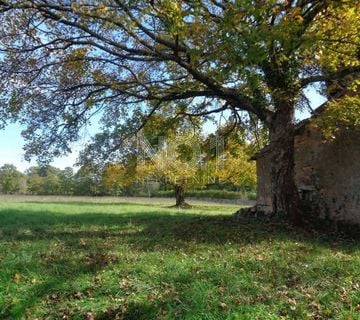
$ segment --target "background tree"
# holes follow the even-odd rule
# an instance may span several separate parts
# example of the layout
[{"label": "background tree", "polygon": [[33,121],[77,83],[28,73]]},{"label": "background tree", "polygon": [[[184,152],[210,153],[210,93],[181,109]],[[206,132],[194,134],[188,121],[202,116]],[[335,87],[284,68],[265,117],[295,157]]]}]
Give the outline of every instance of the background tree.
[{"label": "background tree", "polygon": [[125,175],[125,169],[122,165],[118,164],[109,164],[104,170],[102,177],[102,183],[104,187],[105,193],[111,195],[119,195],[123,194],[124,183],[123,182],[123,178]]},{"label": "background tree", "polygon": [[48,195],[55,195],[60,194],[62,193],[61,176],[62,173],[61,170],[52,166],[43,166],[45,167],[41,167],[40,173],[43,179],[43,193],[41,194]]},{"label": "background tree", "polygon": [[[146,159],[139,159],[137,170],[138,176],[145,178],[152,176],[173,187],[176,200],[175,206],[181,208],[189,208],[191,206],[185,202],[185,193],[188,187],[203,187],[206,181],[202,181],[199,172],[201,168],[200,158],[201,154],[201,139],[200,135],[193,132],[180,132],[175,135],[169,135],[162,145],[159,146],[157,150],[146,152]],[[146,146],[147,140],[142,142],[142,146],[145,150],[149,150],[152,146]]]},{"label": "background tree", "polygon": [[267,144],[267,133],[262,126],[259,127],[257,123],[249,122],[241,124],[241,127],[237,127],[230,123],[220,126],[214,134],[209,134],[204,141],[203,149],[206,153],[205,161],[210,169],[212,176],[216,177],[215,184],[218,188],[232,188],[232,190],[251,191],[256,191],[256,167],[255,163],[249,159]]},{"label": "background tree", "polygon": [[122,195],[132,195],[132,188],[137,181],[138,176],[137,176],[135,160],[134,157],[128,157],[125,163],[111,163],[105,166],[102,176],[102,185],[106,194],[115,196]]},{"label": "background tree", "polygon": [[73,168],[69,167],[64,168],[66,169],[60,171],[59,175],[60,185],[60,193],[63,195],[73,195],[74,191],[74,172]]},{"label": "background tree", "polygon": [[61,181],[61,174],[62,174],[61,170],[52,166],[37,166],[29,168],[26,172],[27,180],[27,189],[30,194],[39,195],[54,195],[65,194],[62,190]]},{"label": "background tree", "polygon": [[0,192],[6,194],[13,194],[26,191],[24,189],[24,177],[22,173],[18,171],[16,167],[14,165],[8,164],[4,164],[0,169]]},{"label": "background tree", "polygon": [[102,171],[100,167],[93,163],[88,163],[85,165],[81,166],[74,176],[74,195],[80,195],[87,196],[89,195],[94,196],[98,196],[103,194],[103,190],[101,182],[102,175]]},{"label": "background tree", "polygon": [[25,172],[27,179],[27,192],[30,194],[34,195],[38,195],[43,194],[43,180],[39,173],[39,167],[30,167],[30,168],[25,171]]},{"label": "background tree", "polygon": [[1,0],[0,4],[1,20],[0,95],[2,120],[6,121],[9,115],[28,126],[23,135],[28,140],[26,157],[34,155],[45,161],[69,151],[71,142],[78,139],[80,129],[96,113],[106,109],[103,118],[102,152],[118,150],[122,143],[121,135],[128,135],[143,126],[145,121],[170,101],[175,101],[167,116],[199,117],[226,111],[239,123],[246,112],[262,121],[269,131],[271,159],[272,201],[274,213],[286,213],[299,223],[302,216],[299,199],[294,180],[294,145],[295,109],[304,106],[304,91],[309,85],[337,80],[351,74],[355,79],[360,71],[359,52],[360,23],[357,14],[360,10],[360,2],[343,0],[276,0],[262,1],[246,0],[228,1],[198,0],[194,1],[176,0],[143,1],[139,0],[89,1],[74,3],[67,1],[47,1]]},{"label": "background tree", "polygon": [[251,161],[249,155],[244,148],[238,147],[235,152],[224,151],[223,158],[221,166],[217,170],[217,175],[220,183],[229,183],[235,186],[241,187],[243,191],[247,188],[251,190],[256,190],[256,166],[254,161]]}]

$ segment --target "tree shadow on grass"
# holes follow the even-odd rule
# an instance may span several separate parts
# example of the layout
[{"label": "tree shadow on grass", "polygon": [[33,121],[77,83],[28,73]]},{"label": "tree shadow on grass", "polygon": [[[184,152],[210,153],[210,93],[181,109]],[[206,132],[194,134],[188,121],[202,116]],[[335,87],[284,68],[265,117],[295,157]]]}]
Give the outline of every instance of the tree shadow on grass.
[{"label": "tree shadow on grass", "polygon": [[32,204],[46,205],[50,205],[73,206],[73,205],[80,206],[93,206],[97,207],[112,206],[118,206],[120,207],[125,205],[126,206],[137,206],[150,207],[154,206],[155,207],[159,207],[159,201],[154,200],[153,204],[150,197],[145,204],[143,201],[142,203],[140,199],[138,202],[134,201],[130,202],[131,201],[121,201],[105,202],[107,201],[102,202],[82,201],[78,200],[60,201],[52,201],[44,200],[46,201],[34,200],[26,200],[21,203],[25,203]]},{"label": "tree shadow on grass", "polygon": [[29,241],[42,239],[77,240],[83,237],[103,239],[109,237],[119,237],[130,244],[137,243],[137,249],[149,251],[155,248],[170,249],[175,246],[171,243],[176,241],[176,248],[181,241],[184,245],[188,242],[205,243],[221,245],[229,242],[233,243],[244,244],[260,242],[269,239],[297,240],[313,242],[333,248],[342,249],[346,251],[358,249],[357,237],[349,238],[337,237],[332,234],[318,232],[313,230],[299,230],[283,222],[272,222],[259,220],[239,221],[232,216],[216,215],[201,215],[189,212],[184,213],[164,210],[157,212],[144,213],[144,211],[119,214],[96,212],[88,213],[64,214],[43,210],[25,212],[17,209],[8,209],[0,213],[0,240],[6,241],[19,240]]},{"label": "tree shadow on grass", "polygon": [[[79,277],[86,276],[95,277],[96,274],[108,266],[117,262],[117,258],[111,254],[111,248],[102,246],[101,251],[95,251],[91,249],[82,248],[82,254],[77,249],[64,254],[65,251],[60,251],[50,255],[43,252],[35,253],[33,260],[24,261],[20,261],[3,266],[12,269],[11,279],[14,274],[20,274],[20,277],[16,284],[23,292],[21,296],[14,296],[2,297],[2,301],[3,305],[0,304],[0,319],[32,319],[31,315],[27,313],[34,305],[40,304],[50,312],[51,319],[59,318],[68,319],[66,307],[59,313],[57,305],[64,301],[74,299],[87,299],[87,292],[83,293],[76,288],[73,284]],[[25,277],[23,272],[38,276],[42,280],[34,282],[29,276]],[[39,267],[42,272],[38,273]],[[2,275],[4,281],[6,276]],[[51,314],[54,310],[55,314]]]},{"label": "tree shadow on grass", "polygon": [[[351,240],[335,239],[328,235],[302,231],[285,224],[260,221],[239,222],[230,216],[211,216],[201,215],[189,212],[179,213],[169,210],[145,213],[143,211],[120,214],[102,212],[99,204],[99,212],[88,213],[63,214],[46,210],[28,211],[16,209],[9,209],[0,211],[0,242],[11,245],[19,243],[34,243],[34,249],[37,241],[56,241],[62,244],[63,249],[56,251],[52,255],[40,253],[34,255],[34,259],[38,259],[49,280],[31,286],[31,294],[25,294],[22,300],[16,306],[10,305],[0,314],[4,319],[16,316],[20,317],[25,315],[26,310],[45,299],[45,303],[57,305],[59,296],[77,295],[68,288],[64,291],[64,284],[68,285],[83,275],[94,276],[100,271],[116,262],[117,257],[113,255],[116,245],[127,245],[130,249],[140,253],[152,251],[174,251],[196,244],[211,244],[219,247],[229,243],[243,246],[264,241],[285,240],[293,240],[319,244],[325,247],[329,247],[349,253],[359,249],[359,244]],[[33,263],[20,261],[11,265],[15,272],[22,269],[31,270]],[[143,312],[155,312],[157,306],[146,305]],[[112,312],[102,314],[102,319],[110,319]],[[132,319],[132,315],[137,315],[129,309],[127,319]]]}]

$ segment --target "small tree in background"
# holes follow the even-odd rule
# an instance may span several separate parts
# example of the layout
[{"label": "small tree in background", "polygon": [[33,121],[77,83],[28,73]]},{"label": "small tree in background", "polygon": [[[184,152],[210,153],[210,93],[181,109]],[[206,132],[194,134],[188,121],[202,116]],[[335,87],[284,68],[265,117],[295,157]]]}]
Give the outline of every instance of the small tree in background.
[{"label": "small tree in background", "polygon": [[148,155],[147,159],[139,161],[137,172],[139,176],[145,178],[151,176],[155,177],[163,182],[172,186],[174,190],[176,200],[175,207],[184,208],[190,208],[191,206],[185,202],[185,194],[187,189],[196,187],[199,188],[204,186],[206,182],[200,179],[199,171],[201,171],[200,155],[201,139],[200,135],[192,132],[180,133],[167,139],[165,143],[161,146],[153,153]]}]

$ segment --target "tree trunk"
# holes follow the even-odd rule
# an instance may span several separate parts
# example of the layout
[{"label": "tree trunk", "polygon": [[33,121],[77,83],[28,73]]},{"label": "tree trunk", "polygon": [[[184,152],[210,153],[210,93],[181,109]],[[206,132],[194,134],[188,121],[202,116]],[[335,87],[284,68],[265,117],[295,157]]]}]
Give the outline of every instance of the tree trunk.
[{"label": "tree trunk", "polygon": [[299,194],[295,182],[294,159],[295,148],[294,147],[295,132],[294,117],[294,108],[290,102],[285,102],[279,107],[280,111],[275,114],[270,123],[269,131],[270,137],[271,162],[270,166],[271,184],[271,195],[273,210],[273,214],[279,216],[284,216],[291,219],[295,224],[300,225],[303,220],[303,214]]},{"label": "tree trunk", "polygon": [[190,208],[191,206],[185,202],[185,190],[184,186],[180,185],[176,185],[174,186],[175,192],[176,202],[175,207],[184,208]]}]

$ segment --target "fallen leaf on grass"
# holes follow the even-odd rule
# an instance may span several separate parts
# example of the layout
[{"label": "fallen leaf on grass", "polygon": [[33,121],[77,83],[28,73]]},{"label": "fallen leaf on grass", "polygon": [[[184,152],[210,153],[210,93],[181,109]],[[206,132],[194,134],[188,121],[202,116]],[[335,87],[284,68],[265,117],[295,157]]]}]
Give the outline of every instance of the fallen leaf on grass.
[{"label": "fallen leaf on grass", "polygon": [[125,278],[121,280],[120,279],[119,285],[121,289],[127,289],[131,287],[131,283],[126,279]]},{"label": "fallen leaf on grass", "polygon": [[224,311],[228,310],[228,307],[226,303],[221,302],[219,305],[220,308]]},{"label": "fallen leaf on grass", "polygon": [[21,279],[21,275],[17,273],[16,273],[14,277],[14,281],[17,283],[19,283]]},{"label": "fallen leaf on grass", "polygon": [[79,241],[82,246],[86,246],[87,243],[86,243],[85,239],[81,238],[80,239]]},{"label": "fallen leaf on grass", "polygon": [[76,299],[82,299],[84,297],[83,293],[82,293],[79,291],[75,293],[74,292],[73,297]]},{"label": "fallen leaf on grass", "polygon": [[88,312],[90,313],[87,313],[86,318],[86,320],[95,320],[95,319],[92,313]]}]

